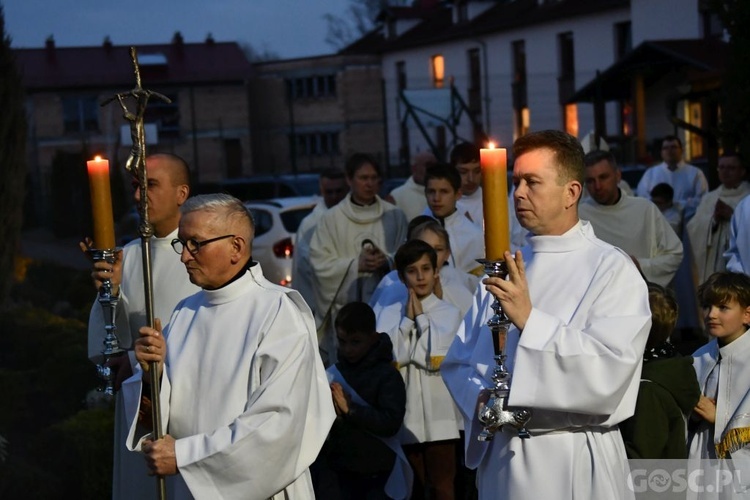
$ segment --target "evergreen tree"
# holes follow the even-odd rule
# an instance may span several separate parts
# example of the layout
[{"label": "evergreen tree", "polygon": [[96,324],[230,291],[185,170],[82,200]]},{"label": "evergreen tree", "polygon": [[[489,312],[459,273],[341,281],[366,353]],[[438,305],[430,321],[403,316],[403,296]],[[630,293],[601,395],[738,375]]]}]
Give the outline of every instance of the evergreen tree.
[{"label": "evergreen tree", "polygon": [[750,154],[750,93],[748,89],[750,85],[750,3],[745,0],[711,0],[711,6],[720,18],[728,33],[730,51],[721,98],[721,133],[722,145],[725,150],[740,150],[745,156]]},{"label": "evergreen tree", "polygon": [[13,279],[14,261],[19,246],[23,204],[26,167],[26,132],[27,124],[24,105],[24,94],[20,76],[15,63],[15,58],[11,48],[11,40],[5,30],[4,9],[0,3],[0,224],[0,307],[6,303]]}]

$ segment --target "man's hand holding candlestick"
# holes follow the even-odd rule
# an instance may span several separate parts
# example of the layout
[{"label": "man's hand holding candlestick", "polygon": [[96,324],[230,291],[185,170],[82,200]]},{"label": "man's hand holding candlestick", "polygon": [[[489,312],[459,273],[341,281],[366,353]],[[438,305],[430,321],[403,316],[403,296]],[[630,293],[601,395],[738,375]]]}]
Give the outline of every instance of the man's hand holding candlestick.
[{"label": "man's hand holding candlestick", "polygon": [[508,280],[497,277],[484,278],[483,283],[488,291],[500,301],[503,311],[511,322],[522,332],[531,313],[532,308],[525,271],[525,265],[521,252],[517,251],[514,259],[510,251],[505,251],[504,258],[508,271]]}]

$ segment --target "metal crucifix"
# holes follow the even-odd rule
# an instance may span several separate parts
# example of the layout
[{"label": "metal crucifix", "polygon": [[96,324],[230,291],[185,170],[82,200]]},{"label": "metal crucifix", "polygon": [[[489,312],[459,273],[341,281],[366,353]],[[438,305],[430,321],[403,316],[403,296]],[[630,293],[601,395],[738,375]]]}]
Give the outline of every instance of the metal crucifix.
[{"label": "metal crucifix", "polygon": [[[135,47],[130,47],[130,53],[137,85],[131,91],[119,93],[103,102],[102,106],[117,100],[123,111],[123,117],[129,122],[132,142],[130,153],[125,166],[127,171],[137,180],[140,191],[139,213],[141,221],[139,227],[143,264],[143,279],[147,326],[154,328],[153,288],[150,244],[154,231],[149,219],[148,198],[147,194],[148,180],[146,169],[146,143],[144,117],[150,98],[155,97],[167,103],[172,102],[169,98],[156,92],[142,88],[137,52]],[[159,439],[164,437],[161,421],[160,382],[157,363],[151,361],[149,372],[151,392],[153,435],[154,439]],[[157,476],[158,499],[162,500],[166,499],[166,486],[164,476]],[[131,101],[135,101],[135,112],[128,109],[127,104]]]}]

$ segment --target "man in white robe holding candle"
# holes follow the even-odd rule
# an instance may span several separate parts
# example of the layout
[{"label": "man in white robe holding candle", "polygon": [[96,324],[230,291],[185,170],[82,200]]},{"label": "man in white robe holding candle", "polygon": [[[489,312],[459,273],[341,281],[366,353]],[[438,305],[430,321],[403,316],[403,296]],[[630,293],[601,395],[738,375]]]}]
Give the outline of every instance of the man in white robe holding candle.
[{"label": "man in white robe holding candle", "polygon": [[[620,250],[596,238],[589,223],[579,220],[577,206],[583,186],[583,150],[575,138],[560,131],[544,131],[526,135],[514,143],[515,208],[520,223],[531,233],[528,246],[514,256],[505,251],[509,279],[486,278],[441,367],[444,379],[465,420],[467,466],[478,468],[477,483],[481,499],[566,498],[599,500],[634,498],[626,483],[627,465],[625,449],[617,424],[633,414],[641,371],[641,361],[651,322],[646,285],[631,259]],[[509,407],[530,409],[533,413],[527,427],[532,437],[523,440],[508,426],[497,432],[491,442],[478,442],[477,436],[483,427],[476,417],[480,391],[491,386],[491,375],[494,367],[492,337],[486,323],[493,313],[489,306],[496,296],[512,324],[506,340],[507,366],[511,374]]]},{"label": "man in white robe holding candle", "polygon": [[[167,321],[177,303],[184,298],[200,290],[190,282],[178,257],[169,243],[176,237],[180,214],[179,208],[188,199],[190,179],[188,166],[180,156],[158,153],[149,156],[146,160],[148,183],[147,191],[150,221],[155,232],[151,240],[151,249],[154,307],[154,315]],[[116,384],[132,375],[136,363],[132,344],[138,337],[138,330],[147,323],[143,278],[141,242],[140,238],[126,244],[115,263],[95,262],[92,274],[97,289],[105,278],[111,279],[114,293],[119,296],[115,317],[120,347],[128,351],[122,357],[110,359],[110,365],[116,368]],[[141,457],[129,452],[125,445],[128,428],[121,393],[116,395],[112,500],[156,499],[156,483],[145,479],[148,471]],[[105,325],[101,306],[95,302],[91,310],[88,327],[88,355],[92,362],[101,364]],[[134,185],[134,197],[136,204],[140,202],[141,190],[136,181]]]},{"label": "man in white robe holding candle", "polygon": [[[195,196],[183,205],[178,237],[171,244],[180,255],[191,281],[203,289],[178,304],[163,335],[158,321],[155,328],[142,327],[134,348],[140,369],[122,385],[130,424],[129,449],[142,451],[153,473],[166,476],[173,499],[313,499],[314,495],[308,467],[315,460],[335,417],[329,386],[318,352],[312,313],[297,291],[274,285],[263,277],[261,266],[251,260],[253,229],[250,213],[239,200],[224,194]],[[154,442],[140,424],[139,412],[149,381],[146,373],[151,362],[157,362],[161,375],[161,403],[165,436]]]}]

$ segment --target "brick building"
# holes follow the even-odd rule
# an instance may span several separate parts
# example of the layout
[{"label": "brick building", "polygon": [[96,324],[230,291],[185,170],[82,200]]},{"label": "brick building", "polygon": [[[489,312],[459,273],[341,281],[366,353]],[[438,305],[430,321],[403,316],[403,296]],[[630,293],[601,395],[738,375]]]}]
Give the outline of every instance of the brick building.
[{"label": "brick building", "polygon": [[[85,175],[85,158],[98,154],[110,159],[115,187],[128,183],[120,167],[130,149],[130,133],[121,108],[116,102],[101,107],[102,102],[117,93],[133,89],[135,82],[129,46],[116,46],[107,40],[99,47],[56,47],[51,37],[43,48],[14,50],[27,94],[26,102],[29,121],[29,185],[35,212],[31,217],[47,224],[54,219],[54,214],[69,201],[76,211],[79,200],[87,194],[86,189],[79,193],[81,174]],[[172,152],[185,158],[191,166],[196,180],[201,182],[248,175],[253,171],[250,138],[250,105],[248,95],[252,67],[238,43],[217,43],[210,37],[202,43],[185,43],[178,32],[170,44],[137,46],[143,87],[170,98],[169,104],[152,97],[145,117],[148,152]],[[72,184],[63,188],[59,182],[73,179]],[[115,193],[116,201],[128,195]]]}]

